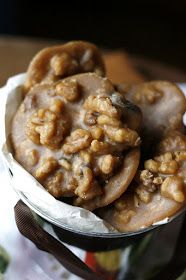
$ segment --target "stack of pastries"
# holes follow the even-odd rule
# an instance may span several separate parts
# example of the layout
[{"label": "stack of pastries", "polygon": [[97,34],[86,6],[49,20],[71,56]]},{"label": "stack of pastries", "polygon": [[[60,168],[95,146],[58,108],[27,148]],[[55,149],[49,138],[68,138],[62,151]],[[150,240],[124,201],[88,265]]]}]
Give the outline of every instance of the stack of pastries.
[{"label": "stack of pastries", "polygon": [[67,201],[74,205],[93,211],[116,228],[120,232],[136,231],[173,215],[182,209],[186,203],[186,135],[184,135],[183,115],[186,110],[186,100],[182,92],[175,84],[165,81],[138,82],[138,84],[125,83],[116,84],[109,80],[106,76],[104,59],[96,46],[87,42],[77,41],[44,49],[35,56],[29,65],[25,83],[23,87],[23,100],[12,121],[12,132],[11,137],[15,159],[31,174],[39,181],[48,192],[56,198]]}]

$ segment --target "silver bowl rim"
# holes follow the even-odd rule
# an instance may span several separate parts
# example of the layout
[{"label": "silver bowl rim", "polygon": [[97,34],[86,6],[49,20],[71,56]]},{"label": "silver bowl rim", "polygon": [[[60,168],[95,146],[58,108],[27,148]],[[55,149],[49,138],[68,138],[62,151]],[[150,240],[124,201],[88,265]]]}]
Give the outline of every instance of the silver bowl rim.
[{"label": "silver bowl rim", "polygon": [[103,233],[95,232],[86,232],[81,230],[77,230],[66,225],[51,217],[45,213],[30,201],[22,191],[16,191],[21,200],[33,211],[42,218],[55,226],[56,226],[64,230],[81,235],[92,237],[95,237],[112,239],[128,237],[134,237],[134,236],[150,232],[151,230],[155,229],[160,226],[165,225],[168,223],[172,222],[175,218],[182,214],[186,209],[185,207],[184,207],[173,216],[168,218],[167,222],[161,224],[161,223],[147,227],[141,229],[137,231],[125,232],[124,233],[118,232]]}]

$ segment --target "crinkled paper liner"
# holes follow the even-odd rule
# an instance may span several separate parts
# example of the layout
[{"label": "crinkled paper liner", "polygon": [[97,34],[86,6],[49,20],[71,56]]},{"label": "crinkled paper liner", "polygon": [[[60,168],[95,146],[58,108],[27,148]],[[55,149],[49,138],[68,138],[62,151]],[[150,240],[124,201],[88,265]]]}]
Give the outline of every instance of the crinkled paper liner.
[{"label": "crinkled paper liner", "polygon": [[[10,180],[10,182],[15,190],[26,204],[39,215],[57,225],[77,231],[89,233],[116,233],[117,231],[107,223],[88,210],[82,208],[69,205],[57,200],[45,190],[43,186],[31,175],[13,158],[12,149],[10,142],[11,126],[11,121],[19,106],[22,100],[22,86],[25,80],[25,74],[20,74],[10,78],[5,86],[0,89],[0,100],[1,104],[0,109],[1,134],[0,144],[0,148]],[[154,224],[155,225],[162,225],[173,219],[167,217],[167,218]],[[184,84],[180,85],[183,91],[185,89]]]}]

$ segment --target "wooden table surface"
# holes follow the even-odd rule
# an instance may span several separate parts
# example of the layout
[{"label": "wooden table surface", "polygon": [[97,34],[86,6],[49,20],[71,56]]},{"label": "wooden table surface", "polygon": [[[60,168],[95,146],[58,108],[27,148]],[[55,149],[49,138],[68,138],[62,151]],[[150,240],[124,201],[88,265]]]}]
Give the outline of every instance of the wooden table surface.
[{"label": "wooden table surface", "polygon": [[[41,49],[47,46],[53,45],[61,42],[58,42],[47,40],[32,39],[15,37],[4,36],[0,36],[0,86],[2,86],[10,76],[23,72],[25,72],[32,57]],[[164,79],[173,81],[178,82],[186,82],[186,74],[180,70],[172,68],[157,62],[146,60],[147,59],[131,56],[130,55],[130,60],[132,64],[138,72],[145,76],[146,80],[159,79]]]}]

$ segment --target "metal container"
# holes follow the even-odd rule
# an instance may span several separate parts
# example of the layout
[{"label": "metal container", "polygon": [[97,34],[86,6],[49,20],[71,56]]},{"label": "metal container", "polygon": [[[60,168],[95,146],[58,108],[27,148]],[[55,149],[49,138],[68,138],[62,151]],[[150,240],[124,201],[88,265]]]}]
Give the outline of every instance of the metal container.
[{"label": "metal container", "polygon": [[56,234],[61,241],[66,243],[80,248],[87,251],[97,252],[100,251],[107,251],[126,247],[132,245],[141,240],[150,232],[161,231],[162,227],[164,229],[170,222],[174,223],[174,219],[184,211],[184,210],[181,211],[174,216],[165,224],[156,225],[145,228],[135,232],[119,233],[87,233],[82,231],[78,231],[67,226],[52,218],[44,213],[29,201],[29,200],[22,192],[18,192],[20,199],[33,211],[46,222],[50,224],[53,228]]}]

